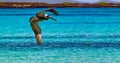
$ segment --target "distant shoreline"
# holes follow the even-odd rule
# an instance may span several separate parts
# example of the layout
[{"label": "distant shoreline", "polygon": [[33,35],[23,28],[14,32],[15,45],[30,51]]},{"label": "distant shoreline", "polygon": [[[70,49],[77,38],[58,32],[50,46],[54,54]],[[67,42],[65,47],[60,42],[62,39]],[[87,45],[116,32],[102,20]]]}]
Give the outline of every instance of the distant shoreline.
[{"label": "distant shoreline", "polygon": [[104,8],[112,8],[116,7],[120,8],[120,3],[118,4],[113,3],[105,4],[94,4],[82,3],[84,4],[79,3],[65,4],[60,3],[54,4],[41,3],[33,2],[0,2],[0,8],[48,8],[52,7],[59,8],[69,8],[76,7],[80,8],[78,7],[84,8],[88,8],[92,7],[97,8],[103,7]]}]

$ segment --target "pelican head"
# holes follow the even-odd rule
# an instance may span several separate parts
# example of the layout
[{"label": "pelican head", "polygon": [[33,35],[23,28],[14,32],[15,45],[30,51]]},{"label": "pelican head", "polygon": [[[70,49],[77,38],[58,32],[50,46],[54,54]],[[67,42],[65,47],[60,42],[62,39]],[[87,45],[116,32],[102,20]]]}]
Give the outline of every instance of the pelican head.
[{"label": "pelican head", "polygon": [[55,21],[58,21],[47,14],[44,15],[45,20],[51,19]]},{"label": "pelican head", "polygon": [[47,14],[44,15],[45,20],[47,20],[51,17]]}]

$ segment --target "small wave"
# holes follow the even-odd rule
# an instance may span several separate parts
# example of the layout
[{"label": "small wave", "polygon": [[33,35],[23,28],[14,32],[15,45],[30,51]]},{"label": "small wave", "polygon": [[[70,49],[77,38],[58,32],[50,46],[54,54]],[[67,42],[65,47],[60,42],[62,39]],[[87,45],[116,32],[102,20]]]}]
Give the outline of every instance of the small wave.
[{"label": "small wave", "polygon": [[29,39],[34,38],[34,36],[0,36],[0,39]]},{"label": "small wave", "polygon": [[0,43],[0,47],[13,47],[17,48],[18,47],[22,47],[27,48],[25,47],[35,48],[39,48],[43,47],[47,48],[45,47],[50,48],[67,48],[78,47],[76,48],[87,47],[85,48],[90,47],[98,48],[109,47],[120,47],[120,42],[111,43],[103,42],[76,42],[78,43],[74,42],[45,42],[41,44],[43,45],[38,45],[35,43],[30,42],[26,43],[22,42],[23,43],[19,43],[11,42],[13,43],[9,42],[11,43],[7,42],[9,43]]},{"label": "small wave", "polygon": [[27,16],[34,15],[36,14],[0,14],[0,16]]},{"label": "small wave", "polygon": [[60,14],[60,16],[119,16],[119,14],[81,14],[77,13],[79,14]]},{"label": "small wave", "polygon": [[120,24],[120,22],[74,22],[66,21],[68,22],[64,22],[54,23],[57,24]]},{"label": "small wave", "polygon": [[69,16],[70,15],[74,16],[78,15],[87,16],[92,16],[90,15],[97,16],[109,16],[114,14],[61,14],[59,15],[65,16]]},{"label": "small wave", "polygon": [[[90,38],[92,38],[97,39],[97,38],[101,39],[110,38],[115,38],[113,39],[118,38],[120,38],[120,35],[89,35],[85,34],[87,35],[83,34],[85,35],[82,34],[78,35],[80,34],[76,35],[46,35],[48,36],[44,35],[42,37],[43,39],[47,39],[60,38],[87,38],[85,39]],[[0,39],[32,39],[36,37],[33,36],[0,36]]]}]

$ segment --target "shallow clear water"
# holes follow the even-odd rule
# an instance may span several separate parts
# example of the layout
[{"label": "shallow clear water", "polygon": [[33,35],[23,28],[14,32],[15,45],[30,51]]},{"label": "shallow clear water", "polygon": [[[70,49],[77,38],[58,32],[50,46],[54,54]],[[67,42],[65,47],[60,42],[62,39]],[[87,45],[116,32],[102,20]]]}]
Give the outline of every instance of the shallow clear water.
[{"label": "shallow clear water", "polygon": [[40,23],[39,24],[42,30],[42,45],[37,45],[35,39],[32,29],[30,28],[29,19],[30,17],[35,15],[35,13],[40,11],[41,10],[46,9],[44,8],[23,8],[25,9],[19,8],[0,8],[0,57],[0,63],[118,63],[120,62],[119,58],[120,58],[120,14],[120,8],[56,8],[60,15],[59,16],[55,16],[52,14],[48,12],[48,14],[49,14],[58,20],[58,22],[55,22],[51,20],[42,22]]}]

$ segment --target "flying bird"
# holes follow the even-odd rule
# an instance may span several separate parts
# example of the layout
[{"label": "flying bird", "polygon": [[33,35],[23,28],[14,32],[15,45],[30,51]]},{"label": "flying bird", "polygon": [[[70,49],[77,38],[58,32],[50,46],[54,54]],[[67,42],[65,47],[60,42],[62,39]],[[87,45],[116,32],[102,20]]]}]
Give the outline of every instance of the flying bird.
[{"label": "flying bird", "polygon": [[55,9],[51,8],[46,10],[45,10],[38,12],[37,11],[35,18],[34,16],[30,17],[30,21],[29,19],[31,27],[34,33],[36,38],[37,44],[41,44],[42,43],[41,40],[42,42],[41,33],[41,29],[38,24],[38,22],[40,22],[46,20],[51,19],[55,21],[57,21],[57,20],[53,18],[49,15],[44,12],[50,12],[54,14],[54,15],[58,15],[58,13]]}]

